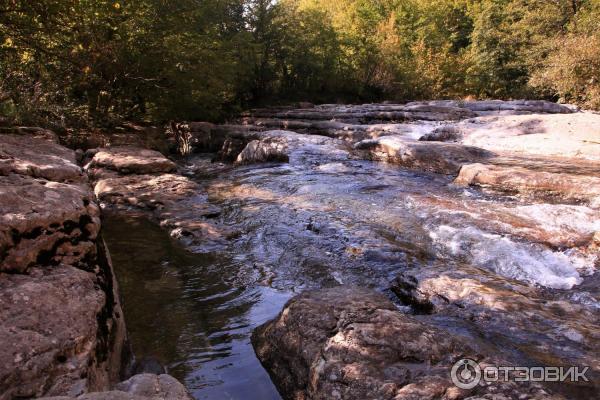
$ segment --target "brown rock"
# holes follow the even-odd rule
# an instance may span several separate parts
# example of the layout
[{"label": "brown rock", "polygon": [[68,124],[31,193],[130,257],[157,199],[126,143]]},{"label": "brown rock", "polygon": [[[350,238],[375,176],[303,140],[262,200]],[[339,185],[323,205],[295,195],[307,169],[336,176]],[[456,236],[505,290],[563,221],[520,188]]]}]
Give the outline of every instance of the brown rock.
[{"label": "brown rock", "polygon": [[0,135],[0,175],[6,175],[14,173],[61,182],[83,182],[85,179],[81,169],[77,164],[74,152],[46,139],[27,135]]},{"label": "brown rock", "polygon": [[459,120],[477,116],[473,111],[451,104],[444,104],[413,103],[405,105],[393,104],[334,105],[322,105],[308,109],[291,109],[269,108],[250,111],[250,117],[261,118],[296,120],[320,120],[325,121],[329,120],[362,122],[381,121],[391,121],[424,120],[434,121]]},{"label": "brown rock", "polygon": [[99,236],[100,227],[99,208],[93,201],[86,179],[74,162],[74,153],[51,142],[24,135],[0,137],[4,150],[9,149],[11,156],[2,160],[3,173],[0,177],[0,333],[0,400],[36,397],[47,395],[77,395],[92,390],[105,390],[118,379],[126,333],[109,255]]},{"label": "brown rock", "polygon": [[459,175],[453,183],[461,185],[481,186],[503,191],[526,193],[531,192],[543,195],[547,197],[554,197],[574,201],[584,201],[600,207],[600,177],[562,173],[538,171],[516,166],[503,166],[480,164],[470,164],[462,166]]},{"label": "brown rock", "polygon": [[416,141],[392,135],[374,139],[361,141],[353,147],[358,150],[363,151],[367,158],[397,164],[408,168],[453,175],[458,173],[464,163],[470,163],[489,158],[493,154],[478,148],[450,143]]},{"label": "brown rock", "polygon": [[106,148],[102,149],[95,154],[91,162],[85,168],[104,168],[126,174],[168,173],[174,171],[176,168],[175,164],[160,153],[156,151],[141,148],[125,146]]},{"label": "brown rock", "polygon": [[235,163],[243,165],[247,164],[269,162],[289,162],[289,156],[287,153],[288,148],[285,139],[275,138],[269,138],[262,140],[254,140],[250,142],[238,156]]},{"label": "brown rock", "polygon": [[450,380],[450,369],[455,362],[467,356],[484,363],[485,358],[473,351],[470,346],[449,334],[399,312],[392,303],[380,294],[364,289],[349,287],[338,287],[303,294],[290,301],[276,319],[256,329],[252,338],[257,355],[270,374],[285,399],[440,399],[452,394],[452,398],[463,398],[473,395],[502,394],[511,399],[518,395],[540,399],[552,398],[543,390],[534,386],[518,386],[506,383],[497,387],[478,386],[470,392],[458,390]]},{"label": "brown rock", "polygon": [[61,265],[50,269],[36,267],[31,270],[29,275],[11,274],[0,274],[0,333],[2,340],[0,347],[0,399],[26,398],[47,395],[80,394],[91,388],[101,389],[106,383],[106,378],[99,375],[97,369],[101,361],[96,353],[103,338],[98,335],[98,317],[106,305],[105,291],[99,290],[96,275],[70,266]]},{"label": "brown rock", "polygon": [[[542,100],[513,100],[509,101],[495,100],[472,101],[433,100],[425,103],[432,105],[461,107],[475,112],[479,115],[496,114],[512,115],[527,114],[569,114],[576,111],[575,107],[568,105],[559,104]],[[408,104],[423,104],[422,102]]]},{"label": "brown rock", "polygon": [[391,288],[405,304],[411,304],[419,313],[432,314],[427,320],[435,321],[438,316],[443,325],[445,320],[462,321],[461,326],[473,332],[485,332],[485,341],[475,333],[472,337],[471,345],[480,350],[485,349],[516,358],[512,361],[527,365],[584,365],[590,367],[588,383],[571,384],[581,393],[593,393],[599,390],[596,377],[600,374],[600,366],[594,350],[600,345],[600,336],[595,322],[599,317],[599,311],[562,296],[548,296],[546,291],[514,281],[504,281],[492,275],[478,273],[475,269],[465,267],[455,268],[448,266],[446,270],[438,266],[410,269],[400,274]]},{"label": "brown rock", "polygon": [[66,262],[62,259],[68,256],[70,265],[76,265],[85,258],[95,254],[95,246],[93,242],[99,229],[99,210],[92,200],[91,194],[85,186],[46,181],[25,176],[12,174],[8,176],[0,176],[0,186],[4,189],[0,190],[0,271],[17,272],[21,273],[26,271],[28,267],[37,263],[55,263]]},{"label": "brown rock", "polygon": [[4,134],[17,135],[24,136],[30,138],[42,139],[59,145],[59,139],[58,135],[54,132],[50,130],[38,127],[2,127],[0,130],[0,134]]},{"label": "brown rock", "polygon": [[189,179],[183,176],[174,174],[163,174],[159,175],[136,175],[120,176],[99,180],[96,184],[94,190],[96,197],[101,201],[113,204],[131,205],[143,208],[154,209],[158,207],[164,207],[185,197],[194,195],[195,191],[198,190],[198,185]]}]

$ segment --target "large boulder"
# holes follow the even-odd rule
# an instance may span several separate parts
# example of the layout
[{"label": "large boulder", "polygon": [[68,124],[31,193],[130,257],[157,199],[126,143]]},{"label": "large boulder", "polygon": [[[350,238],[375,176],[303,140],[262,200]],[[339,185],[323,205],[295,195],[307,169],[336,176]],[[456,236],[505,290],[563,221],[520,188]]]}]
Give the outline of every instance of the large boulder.
[{"label": "large boulder", "polygon": [[352,287],[339,287],[311,292],[306,292],[290,301],[276,319],[256,329],[251,338],[257,355],[270,374],[284,399],[459,399],[471,396],[505,396],[500,398],[515,398],[548,399],[553,397],[539,387],[531,385],[518,386],[507,382],[498,385],[478,386],[469,391],[456,388],[450,378],[450,370],[456,362],[466,357],[485,363],[492,360],[477,353],[467,343],[448,333],[423,323],[408,315],[400,313],[393,303],[380,294],[370,290]]},{"label": "large boulder", "polygon": [[[512,357],[518,362],[525,365],[560,365],[589,366],[588,382],[565,382],[563,392],[576,391],[583,394],[591,395],[599,390],[600,363],[597,357],[596,350],[600,344],[600,338],[596,323],[600,317],[600,309],[589,306],[588,301],[595,302],[591,295],[552,292],[515,281],[498,279],[494,274],[486,274],[472,267],[447,265],[439,262],[432,266],[409,269],[399,274],[391,289],[406,304],[411,305],[416,312],[428,314],[428,320],[441,322],[451,320],[460,325],[465,332],[471,332],[471,345],[480,351],[490,351]],[[485,332],[484,336],[479,336],[478,332]]]},{"label": "large boulder", "polygon": [[268,138],[263,140],[252,140],[240,153],[236,159],[236,164],[247,164],[269,162],[289,162],[288,147],[287,142],[279,138]]},{"label": "large boulder", "polygon": [[95,274],[65,265],[60,265],[51,269],[33,267],[28,275],[18,274],[3,274],[0,278],[0,334],[2,338],[0,349],[0,399],[26,398],[48,394],[82,393],[89,387],[104,386],[101,378],[99,383],[94,369],[98,360],[96,353],[102,339],[98,334],[98,319],[107,303],[106,293],[98,289]]}]

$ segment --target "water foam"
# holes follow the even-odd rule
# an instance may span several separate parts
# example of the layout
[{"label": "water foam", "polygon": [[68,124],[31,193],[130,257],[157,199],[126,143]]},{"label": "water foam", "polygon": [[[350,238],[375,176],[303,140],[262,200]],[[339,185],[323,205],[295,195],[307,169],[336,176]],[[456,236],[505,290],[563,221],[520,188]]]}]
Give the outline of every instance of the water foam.
[{"label": "water foam", "polygon": [[585,268],[590,261],[576,254],[551,250],[541,245],[516,242],[507,237],[482,231],[474,227],[460,228],[444,225],[430,229],[430,235],[435,245],[444,252],[449,252],[452,256],[464,258],[472,264],[495,272],[500,275],[532,284],[558,289],[570,289],[582,282],[582,278],[578,269]]}]

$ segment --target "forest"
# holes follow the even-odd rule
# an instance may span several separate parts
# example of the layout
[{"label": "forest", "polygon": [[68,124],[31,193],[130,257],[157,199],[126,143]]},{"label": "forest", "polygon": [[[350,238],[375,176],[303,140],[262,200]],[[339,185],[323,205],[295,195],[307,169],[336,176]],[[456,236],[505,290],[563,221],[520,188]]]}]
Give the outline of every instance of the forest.
[{"label": "forest", "polygon": [[363,102],[389,100],[496,98],[500,99],[537,98],[573,103],[589,109],[600,108],[600,0],[152,0],[2,0],[0,7],[0,111],[3,121],[62,129],[68,127],[110,127],[122,121],[161,122],[177,119],[220,121],[251,106],[282,104],[297,101],[326,102]]}]

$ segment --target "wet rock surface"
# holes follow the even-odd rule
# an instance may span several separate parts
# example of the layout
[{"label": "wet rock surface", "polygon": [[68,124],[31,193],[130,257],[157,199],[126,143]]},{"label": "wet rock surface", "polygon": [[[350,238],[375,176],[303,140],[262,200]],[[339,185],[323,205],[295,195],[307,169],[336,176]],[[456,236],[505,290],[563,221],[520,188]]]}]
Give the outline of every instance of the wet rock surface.
[{"label": "wet rock surface", "polygon": [[0,329],[2,336],[0,353],[0,398],[5,399],[38,397],[44,395],[82,394],[88,391],[105,389],[118,378],[125,337],[125,329],[110,261],[99,236],[100,226],[99,211],[82,170],[76,165],[74,152],[45,139],[39,139],[35,130],[33,138],[26,134],[0,136],[3,167],[0,173]]},{"label": "wet rock surface", "polygon": [[[194,172],[207,192],[209,202],[223,209],[219,220],[242,231],[225,248],[226,253],[244,260],[236,280],[267,285],[285,291],[300,292],[309,289],[351,284],[393,291],[425,331],[438,329],[451,339],[469,345],[477,354],[494,355],[512,365],[567,365],[590,366],[590,376],[598,376],[599,293],[595,286],[598,264],[596,234],[600,230],[596,190],[599,166],[591,157],[557,156],[555,145],[539,145],[528,152],[514,151],[501,143],[503,134],[527,148],[529,135],[501,132],[502,121],[512,118],[552,122],[564,117],[572,123],[593,118],[570,107],[543,102],[493,102],[461,103],[435,102],[410,106],[435,113],[448,106],[468,109],[467,121],[455,123],[434,120],[394,120],[389,105],[373,105],[368,116],[357,114],[361,106],[318,106],[304,110],[261,110],[246,117],[247,131],[232,133],[229,137],[239,141],[228,153],[242,152],[242,143],[269,141],[269,128],[285,128],[297,134],[285,133],[286,163],[243,165],[221,171],[219,177],[206,172],[214,168],[196,158]],[[291,356],[286,356],[281,338],[258,332],[263,335],[257,351],[285,396],[330,397],[328,379],[313,371],[305,361],[306,354],[294,352],[299,342],[290,339]],[[599,390],[593,378],[591,383],[545,386],[543,390],[570,398],[589,398]],[[582,149],[585,154],[593,154],[593,137],[553,128],[554,143],[564,142],[566,147]],[[491,120],[498,121],[498,134],[488,131],[489,142],[469,142],[461,124],[479,125],[483,133]],[[296,339],[312,329],[284,317],[285,313],[270,326],[284,331],[283,319]],[[324,296],[310,304],[324,315],[334,301]],[[383,160],[385,164],[364,160]],[[366,368],[365,377],[374,370]]]},{"label": "wet rock surface", "polygon": [[460,185],[466,185],[477,186],[509,192],[524,193],[531,193],[549,198],[558,197],[565,201],[582,202],[596,208],[600,206],[600,177],[585,175],[539,171],[517,166],[500,166],[480,164],[466,164],[461,167],[459,175],[454,182]]},{"label": "wet rock surface", "polygon": [[[436,268],[426,268],[406,271],[399,276],[391,289],[404,303],[412,305],[418,313],[427,315],[421,320],[434,325],[446,326],[449,320],[462,320],[462,335],[467,337],[472,346],[481,351],[490,351],[494,354],[501,354],[513,363],[525,363],[529,365],[569,365],[590,366],[589,381],[578,384],[564,383],[564,390],[590,396],[597,392],[595,385],[598,375],[598,359],[592,353],[600,344],[592,327],[599,318],[598,310],[563,296],[556,296],[544,290],[513,281],[505,282],[487,274],[473,274],[477,271],[444,271],[440,266]],[[578,319],[565,319],[564,314],[576,314]]]},{"label": "wet rock surface", "polygon": [[451,382],[448,371],[459,360],[469,358],[484,364],[498,361],[480,354],[464,342],[397,310],[394,304],[382,295],[372,291],[353,287],[339,287],[320,291],[306,292],[289,302],[275,320],[255,330],[252,340],[259,358],[269,370],[284,399],[460,399],[475,396],[480,397],[545,399],[562,397],[552,396],[539,387],[508,382],[494,387],[482,385],[470,390],[461,390]]}]

